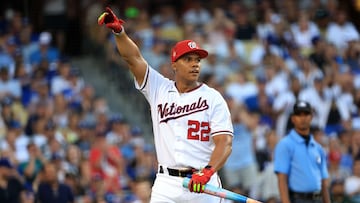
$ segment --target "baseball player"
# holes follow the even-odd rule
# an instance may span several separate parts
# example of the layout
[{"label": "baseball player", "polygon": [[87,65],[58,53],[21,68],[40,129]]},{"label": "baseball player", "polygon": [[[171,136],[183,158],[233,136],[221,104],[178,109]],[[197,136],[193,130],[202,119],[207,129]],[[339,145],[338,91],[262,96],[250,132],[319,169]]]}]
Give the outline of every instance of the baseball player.
[{"label": "baseball player", "polygon": [[[229,110],[225,101],[219,92],[198,81],[200,71],[201,59],[207,57],[208,52],[200,48],[194,41],[186,40],[178,42],[173,48],[171,54],[171,66],[175,74],[173,81],[166,78],[152,68],[143,58],[138,48],[125,32],[122,25],[124,21],[118,18],[109,7],[98,19],[99,26],[105,24],[115,35],[117,48],[120,54],[127,64],[135,79],[135,87],[141,91],[150,104],[155,144],[159,166],[157,175],[151,193],[151,203],[168,202],[178,203],[183,202],[209,203],[220,202],[220,198],[203,193],[206,183],[221,187],[221,182],[216,172],[223,166],[231,152],[233,129]],[[182,188],[183,177],[191,177],[188,188]]]}]

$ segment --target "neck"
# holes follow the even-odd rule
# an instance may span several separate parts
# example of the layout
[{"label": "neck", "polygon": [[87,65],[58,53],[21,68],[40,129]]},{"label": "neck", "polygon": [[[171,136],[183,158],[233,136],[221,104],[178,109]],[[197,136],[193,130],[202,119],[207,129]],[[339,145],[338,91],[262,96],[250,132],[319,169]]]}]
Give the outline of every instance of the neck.
[{"label": "neck", "polygon": [[331,171],[337,171],[338,169],[338,165],[336,164],[329,164],[328,170]]},{"label": "neck", "polygon": [[6,179],[0,178],[0,189],[6,189],[8,184],[8,181]]},{"label": "neck", "polygon": [[0,174],[0,181],[5,180],[6,179],[4,175],[2,174]]},{"label": "neck", "polygon": [[181,84],[177,82],[175,84],[176,87],[180,93],[184,93],[194,89],[195,88],[199,86],[199,83],[196,81],[188,84],[184,83]]},{"label": "neck", "polygon": [[309,136],[310,134],[310,130],[308,129],[295,129],[295,130],[299,135],[304,136]]},{"label": "neck", "polygon": [[49,182],[49,183],[53,189],[57,189],[58,185],[58,182],[56,181],[53,181]]},{"label": "neck", "polygon": [[6,182],[7,184],[7,178],[4,176],[6,175],[0,174],[0,186],[5,184]]}]

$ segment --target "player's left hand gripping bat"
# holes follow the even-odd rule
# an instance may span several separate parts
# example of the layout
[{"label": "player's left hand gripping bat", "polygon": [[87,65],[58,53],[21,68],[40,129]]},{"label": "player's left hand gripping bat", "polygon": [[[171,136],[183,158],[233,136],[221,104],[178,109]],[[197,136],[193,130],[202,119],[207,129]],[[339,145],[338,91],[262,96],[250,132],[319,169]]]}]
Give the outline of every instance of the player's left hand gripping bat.
[{"label": "player's left hand gripping bat", "polygon": [[[261,202],[250,198],[240,194],[227,190],[223,188],[219,188],[209,184],[206,184],[205,186],[204,193],[223,198],[240,202],[241,203],[261,203]],[[188,185],[190,181],[190,178],[185,177],[183,181],[183,187],[188,188]]]}]

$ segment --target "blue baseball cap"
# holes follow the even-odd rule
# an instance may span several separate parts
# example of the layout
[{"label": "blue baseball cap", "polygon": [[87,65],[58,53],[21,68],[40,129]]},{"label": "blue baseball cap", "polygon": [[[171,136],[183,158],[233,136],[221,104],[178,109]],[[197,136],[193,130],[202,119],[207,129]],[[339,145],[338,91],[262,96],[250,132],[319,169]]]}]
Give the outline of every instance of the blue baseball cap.
[{"label": "blue baseball cap", "polygon": [[62,160],[63,158],[59,153],[55,153],[51,155],[51,160],[53,161]]},{"label": "blue baseball cap", "polygon": [[13,168],[12,164],[11,163],[8,159],[8,158],[7,158],[4,157],[0,158],[0,167]]},{"label": "blue baseball cap", "polygon": [[8,125],[9,129],[20,129],[22,126],[20,122],[16,120],[11,120]]},{"label": "blue baseball cap", "polygon": [[4,106],[8,106],[12,105],[13,101],[10,97],[6,97],[1,100],[1,105]]},{"label": "blue baseball cap", "polygon": [[90,121],[84,120],[82,121],[80,121],[78,125],[79,128],[84,129],[93,129],[97,126],[95,126],[96,124]]},{"label": "blue baseball cap", "polygon": [[110,124],[119,123],[127,123],[127,122],[126,120],[122,114],[114,114],[116,115],[112,115],[109,120]]},{"label": "blue baseball cap", "polygon": [[16,38],[13,36],[12,36],[8,38],[6,42],[6,44],[12,46],[16,46],[17,45]]},{"label": "blue baseball cap", "polygon": [[72,68],[71,68],[70,72],[70,76],[78,77],[81,76],[81,72],[80,69],[74,67]]},{"label": "blue baseball cap", "polygon": [[50,120],[45,124],[45,129],[47,130],[51,130],[56,128],[56,125],[54,121]]},{"label": "blue baseball cap", "polygon": [[138,126],[134,126],[131,130],[131,134],[134,135],[134,136],[143,134],[143,133],[142,129]]}]

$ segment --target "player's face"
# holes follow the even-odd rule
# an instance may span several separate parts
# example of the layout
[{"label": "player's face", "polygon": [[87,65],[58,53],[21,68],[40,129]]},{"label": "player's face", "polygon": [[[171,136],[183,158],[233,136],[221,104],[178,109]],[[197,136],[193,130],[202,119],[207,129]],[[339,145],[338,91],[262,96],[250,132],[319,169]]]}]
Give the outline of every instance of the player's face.
[{"label": "player's face", "polygon": [[199,77],[200,73],[201,59],[198,54],[194,54],[190,53],[192,54],[187,54],[178,59],[173,65],[173,68],[175,72],[177,80],[182,80],[185,82],[190,82],[197,81]]},{"label": "player's face", "polygon": [[300,113],[292,115],[292,117],[291,118],[294,125],[295,129],[297,129],[301,131],[305,131],[309,129],[310,129],[312,118],[312,114],[310,113],[304,112],[300,112]]}]

